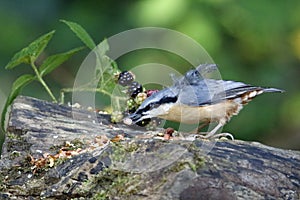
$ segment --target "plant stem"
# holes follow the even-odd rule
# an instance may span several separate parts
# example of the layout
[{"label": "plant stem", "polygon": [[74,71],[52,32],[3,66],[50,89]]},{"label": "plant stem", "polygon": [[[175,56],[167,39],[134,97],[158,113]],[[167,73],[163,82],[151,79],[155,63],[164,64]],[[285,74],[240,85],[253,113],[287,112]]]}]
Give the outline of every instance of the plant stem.
[{"label": "plant stem", "polygon": [[39,81],[43,86],[46,90],[48,94],[49,94],[52,99],[53,102],[57,103],[57,101],[55,97],[45,82],[40,75],[40,74],[36,66],[35,65],[33,59],[31,62],[31,65],[37,77],[37,78]]},{"label": "plant stem", "polygon": [[[81,88],[65,88],[61,89],[61,98],[65,97],[64,96],[64,93],[75,92],[97,92],[107,95],[112,99],[113,95],[105,90],[104,90],[100,88],[85,88],[79,87]],[[115,98],[119,100],[127,100],[127,98],[125,97],[118,96],[114,96],[114,99]],[[62,99],[61,102],[64,102]]]}]

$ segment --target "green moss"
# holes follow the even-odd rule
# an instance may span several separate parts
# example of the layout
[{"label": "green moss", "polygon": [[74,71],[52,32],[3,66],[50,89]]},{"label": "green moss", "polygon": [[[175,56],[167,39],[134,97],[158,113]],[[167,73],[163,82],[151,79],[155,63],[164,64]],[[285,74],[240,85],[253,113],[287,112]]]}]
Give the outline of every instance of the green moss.
[{"label": "green moss", "polygon": [[19,151],[14,151],[10,153],[9,158],[12,159],[16,158],[22,155],[21,154]]},{"label": "green moss", "polygon": [[184,169],[190,168],[191,170],[196,172],[198,168],[202,167],[203,165],[204,167],[205,160],[201,157],[196,154],[195,154],[193,158],[193,160],[189,161],[190,160],[185,161],[181,161],[174,164],[176,165],[173,165],[170,169],[171,172],[178,172],[183,170]]},{"label": "green moss", "polygon": [[[52,168],[56,166],[58,166],[62,164],[67,160],[70,158],[62,157],[64,158],[59,158],[55,160],[54,165],[55,166],[51,167]],[[51,168],[49,167],[51,166],[47,165],[47,168]]]},{"label": "green moss", "polygon": [[200,168],[202,168],[205,164],[205,160],[204,158],[199,156],[199,155],[195,153],[193,159],[193,161],[192,162],[188,162],[190,169],[194,171],[195,172]]},{"label": "green moss", "polygon": [[7,138],[14,140],[15,139],[20,140],[21,139],[20,135],[9,132],[7,132],[6,135]]},{"label": "green moss", "polygon": [[0,192],[6,192],[7,188],[6,190],[6,186],[4,182],[5,176],[4,175],[0,173]]},{"label": "green moss", "polygon": [[[189,143],[184,147],[188,149],[187,155],[171,165],[171,166],[159,169],[154,172],[137,173],[121,170],[122,164],[128,161],[128,155],[135,156],[131,154],[139,153],[143,153],[149,150],[154,150],[164,144],[164,142],[157,141],[154,143],[149,142],[149,144],[141,143],[134,141],[111,143],[110,150],[106,151],[104,157],[108,156],[111,159],[112,163],[110,167],[106,168],[97,175],[84,182],[78,193],[86,196],[88,195],[92,199],[98,200],[115,199],[134,199],[135,195],[139,195],[146,189],[148,194],[154,191],[158,191],[163,188],[166,183],[175,175],[179,172],[186,169],[195,171],[204,165],[205,161],[201,156],[201,152],[197,146]],[[162,160],[166,158],[164,157],[171,156],[169,151],[168,154],[159,154]],[[118,165],[121,165],[121,169]]]},{"label": "green moss", "polygon": [[74,150],[80,148],[84,148],[85,145],[84,142],[81,142],[83,141],[78,138],[75,139],[70,142],[73,146],[72,145],[73,149],[70,150]]},{"label": "green moss", "polygon": [[198,171],[196,170],[204,166],[206,160],[201,155],[201,151],[199,147],[198,147],[193,143],[189,143],[186,145],[184,145],[193,156],[193,158],[189,160],[180,159],[182,160],[179,162],[178,162],[170,168],[170,171],[174,172],[178,172],[186,168],[190,168],[193,171]]},{"label": "green moss", "polygon": [[85,144],[78,138],[75,139],[69,142],[65,142],[65,143],[61,145],[57,145],[50,147],[50,149],[55,151],[57,152],[62,148],[64,148],[66,150],[76,150],[80,148],[82,149],[85,148]]},{"label": "green moss", "polygon": [[194,158],[193,159],[195,166],[196,171],[198,168],[202,168],[205,164],[206,161],[204,157],[199,156],[199,154],[194,154]]},{"label": "green moss", "polygon": [[112,169],[113,168],[107,168],[98,175],[97,176],[94,180],[92,184],[95,185],[101,186],[92,198],[93,199],[112,199],[116,197],[128,198],[137,193],[137,192],[142,189],[140,187],[141,175],[128,172],[121,171]]},{"label": "green moss", "polygon": [[172,166],[169,170],[171,172],[177,172],[181,171],[186,168],[187,168],[188,164],[188,162],[186,162],[182,161],[184,162],[180,162],[174,163],[176,164]]},{"label": "green moss", "polygon": [[[140,190],[139,186],[139,182],[141,179],[141,175],[133,173],[114,169],[113,164],[111,167],[104,170],[96,177],[94,184],[102,186],[100,190],[93,197],[93,199],[114,199],[112,198],[120,196],[124,198],[129,197],[136,193]],[[131,142],[127,143],[112,143],[112,153],[110,156],[112,160],[117,163],[122,162],[128,157],[128,153],[136,152],[140,146],[135,142]]]},{"label": "green moss", "polygon": [[112,151],[111,158],[113,161],[124,162],[124,159],[127,158],[128,153],[136,152],[140,147],[140,145],[135,142],[129,142],[125,143],[113,143],[112,146]]},{"label": "green moss", "polygon": [[106,168],[94,177],[86,181],[81,189],[80,193],[85,194],[91,194],[91,199],[100,200],[109,199],[113,199],[117,197],[123,197],[119,199],[130,199],[131,196],[138,193],[141,190],[140,185],[142,175],[136,173],[118,170],[116,164],[124,161],[128,157],[128,153],[136,152],[141,147],[136,142],[132,142],[126,143],[119,142],[115,143],[111,143],[112,151],[107,152],[108,155],[103,154],[104,157],[109,156],[112,161],[112,165],[108,168]]}]

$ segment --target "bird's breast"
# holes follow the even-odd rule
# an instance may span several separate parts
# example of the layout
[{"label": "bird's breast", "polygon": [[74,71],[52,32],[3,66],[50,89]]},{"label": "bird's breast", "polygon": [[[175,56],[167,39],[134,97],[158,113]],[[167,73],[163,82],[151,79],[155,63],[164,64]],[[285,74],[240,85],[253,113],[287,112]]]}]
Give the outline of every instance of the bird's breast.
[{"label": "bird's breast", "polygon": [[241,103],[234,100],[227,100],[222,102],[210,105],[198,106],[200,107],[194,106],[189,106],[184,104],[176,103],[175,103],[171,106],[169,108],[166,113],[158,116],[159,117],[167,120],[185,123],[188,124],[197,124],[201,122],[205,122],[216,121],[224,120],[224,122],[228,121],[231,117],[232,115],[236,115],[242,109],[242,105]]}]

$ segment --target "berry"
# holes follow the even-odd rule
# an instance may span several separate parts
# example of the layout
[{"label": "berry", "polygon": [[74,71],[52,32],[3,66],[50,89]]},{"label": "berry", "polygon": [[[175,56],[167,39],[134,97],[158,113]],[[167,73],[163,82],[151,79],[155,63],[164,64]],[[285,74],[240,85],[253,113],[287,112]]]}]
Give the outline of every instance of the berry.
[{"label": "berry", "polygon": [[140,94],[139,92],[135,98],[135,101],[138,106],[142,104],[143,101],[147,98],[147,94],[143,92],[140,92]]},{"label": "berry", "polygon": [[134,110],[135,110],[136,105],[134,100],[132,99],[128,99],[127,102],[127,110],[131,111]]},{"label": "berry", "polygon": [[134,75],[130,72],[128,71],[124,71],[120,73],[118,77],[118,84],[120,84],[122,86],[126,86],[130,84],[131,84],[134,79]]},{"label": "berry", "polygon": [[146,91],[147,97],[148,97],[155,93],[159,91],[160,90],[148,90]]},{"label": "berry", "polygon": [[139,93],[143,91],[143,89],[142,85],[137,82],[133,81],[128,87],[128,90],[127,91],[129,95],[133,98],[135,98],[138,94]]},{"label": "berry", "polygon": [[111,115],[111,122],[113,123],[117,123],[122,121],[123,117],[123,116],[122,112],[118,111],[114,111]]}]

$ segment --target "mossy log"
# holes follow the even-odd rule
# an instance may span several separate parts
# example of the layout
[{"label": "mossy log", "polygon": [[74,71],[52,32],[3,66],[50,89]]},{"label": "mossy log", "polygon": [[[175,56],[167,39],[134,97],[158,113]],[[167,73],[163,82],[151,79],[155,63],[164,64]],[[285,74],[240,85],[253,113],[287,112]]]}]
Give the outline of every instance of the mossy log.
[{"label": "mossy log", "polygon": [[132,129],[124,125],[110,123],[110,116],[96,112],[64,105],[60,105],[28,97],[19,96],[14,102],[11,108],[5,140],[3,145],[0,163],[0,199],[166,199],[300,199],[300,152],[269,147],[256,142],[234,141],[223,140],[211,141],[198,139],[194,140],[177,139],[165,140],[158,137],[152,137],[156,132]]}]

